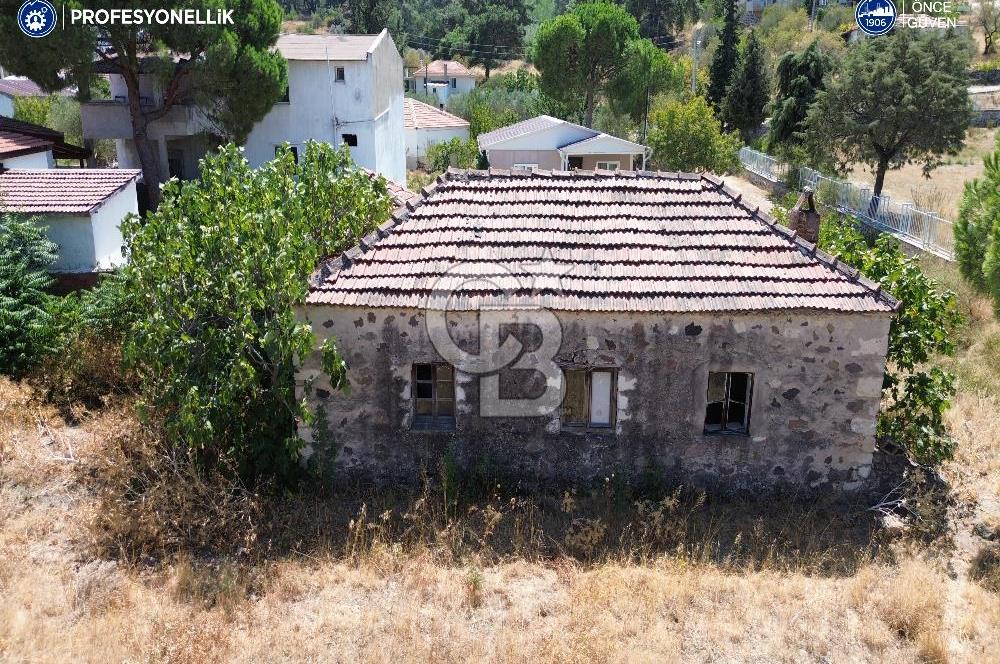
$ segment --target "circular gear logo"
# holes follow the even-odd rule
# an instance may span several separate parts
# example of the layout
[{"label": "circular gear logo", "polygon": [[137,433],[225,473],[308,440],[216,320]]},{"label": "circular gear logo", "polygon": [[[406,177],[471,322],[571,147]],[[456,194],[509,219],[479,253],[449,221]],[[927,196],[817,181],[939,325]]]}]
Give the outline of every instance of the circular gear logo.
[{"label": "circular gear logo", "polygon": [[57,21],[57,15],[55,7],[47,0],[28,0],[21,5],[17,15],[18,26],[25,35],[34,38],[39,38],[47,36],[55,29]]},{"label": "circular gear logo", "polygon": [[898,13],[893,0],[863,0],[856,6],[856,21],[860,29],[866,34],[872,36],[880,36],[886,34],[894,27]]}]

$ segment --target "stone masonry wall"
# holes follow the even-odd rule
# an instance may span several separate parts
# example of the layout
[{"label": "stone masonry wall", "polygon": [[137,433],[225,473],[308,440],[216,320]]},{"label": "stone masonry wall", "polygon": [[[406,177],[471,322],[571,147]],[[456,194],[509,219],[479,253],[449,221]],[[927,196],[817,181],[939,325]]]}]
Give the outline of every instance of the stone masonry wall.
[{"label": "stone masonry wall", "polygon": [[[333,335],[349,366],[350,392],[333,393],[322,371],[318,352],[298,369],[298,388],[322,414],[316,427],[299,427],[308,444],[307,454],[319,453],[335,461],[337,477],[357,477],[381,484],[416,481],[422,469],[436,476],[442,455],[469,470],[478,468],[522,485],[584,485],[612,474],[632,477],[653,472],[669,481],[743,489],[780,484],[858,488],[870,471],[890,315],[847,315],[806,312],[736,315],[603,314],[557,312],[564,332],[558,362],[578,366],[613,366],[617,368],[617,427],[602,433],[561,430],[558,415],[510,418],[479,417],[477,376],[456,371],[456,431],[448,432],[412,431],[411,364],[441,360],[428,338],[422,311],[308,306],[299,315],[312,323],[320,342]],[[749,435],[707,434],[703,432],[709,371],[748,371],[754,374]],[[478,328],[475,313],[450,314],[452,337],[466,349],[476,350]],[[526,351],[533,348],[525,335]]]}]

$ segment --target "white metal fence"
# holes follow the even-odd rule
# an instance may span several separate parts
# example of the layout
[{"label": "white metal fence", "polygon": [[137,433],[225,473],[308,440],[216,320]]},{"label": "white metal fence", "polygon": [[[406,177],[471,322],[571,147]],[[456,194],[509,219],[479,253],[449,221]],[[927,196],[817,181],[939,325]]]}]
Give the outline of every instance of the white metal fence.
[{"label": "white metal fence", "polygon": [[[949,260],[954,260],[954,239],[952,222],[933,213],[916,208],[912,203],[892,200],[887,194],[874,198],[871,189],[825,176],[813,169],[801,166],[798,170],[799,187],[809,186],[813,188],[818,203],[848,215],[877,230],[890,233],[914,247]],[[774,181],[786,181],[790,168],[767,155],[744,147],[740,152],[740,159],[746,169]]]}]

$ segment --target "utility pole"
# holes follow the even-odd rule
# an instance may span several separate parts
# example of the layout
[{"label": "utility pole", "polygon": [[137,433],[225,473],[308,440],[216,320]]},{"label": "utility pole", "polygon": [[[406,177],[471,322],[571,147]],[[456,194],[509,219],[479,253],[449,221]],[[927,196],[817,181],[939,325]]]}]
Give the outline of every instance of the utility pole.
[{"label": "utility pole", "polygon": [[700,46],[700,38],[702,30],[701,28],[696,28],[692,34],[691,76],[691,92],[692,96],[696,95],[698,62],[698,49]]}]

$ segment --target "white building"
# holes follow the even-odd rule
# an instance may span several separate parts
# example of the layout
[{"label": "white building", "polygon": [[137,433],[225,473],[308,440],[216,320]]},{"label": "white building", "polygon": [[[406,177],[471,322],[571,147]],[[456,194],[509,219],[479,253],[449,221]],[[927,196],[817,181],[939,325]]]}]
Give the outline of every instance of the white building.
[{"label": "white building", "polygon": [[406,161],[408,169],[416,168],[418,164],[424,164],[427,153],[432,146],[458,137],[464,141],[469,139],[469,122],[452,114],[411,98],[404,98],[404,124],[406,140]]},{"label": "white building", "polygon": [[480,149],[486,153],[490,166],[500,168],[537,168],[551,170],[635,170],[644,168],[648,147],[547,115],[543,115],[479,135],[477,139]]},{"label": "white building", "polygon": [[437,101],[439,108],[443,109],[450,95],[469,92],[476,87],[477,79],[475,74],[461,63],[453,60],[435,60],[409,74],[405,82],[406,90],[434,96]]},{"label": "white building", "polygon": [[[403,120],[403,63],[398,51],[387,29],[376,35],[281,35],[276,46],[288,62],[288,100],[278,102],[252,130],[245,145],[247,158],[255,167],[273,158],[276,147],[286,142],[297,148],[308,140],[325,141],[337,147],[348,145],[356,162],[397,182],[405,182],[405,154]],[[181,178],[197,177],[197,160],[214,145],[211,125],[192,103],[175,104],[167,114],[149,125],[149,134],[158,148],[161,172]],[[89,138],[115,138],[119,164],[127,169],[140,167],[134,145],[124,80],[114,67],[100,63],[94,68],[110,75],[112,99],[83,105],[82,112],[84,135]],[[151,109],[163,104],[163,91],[153,72],[140,76],[140,102]]]},{"label": "white building", "polygon": [[140,175],[140,171],[124,169],[14,169],[0,171],[0,205],[4,210],[38,217],[46,227],[48,238],[58,245],[58,259],[51,269],[53,273],[71,275],[95,275],[123,264],[121,222],[129,213],[138,213],[136,182]]}]

